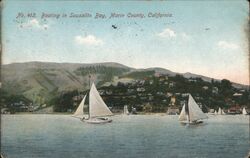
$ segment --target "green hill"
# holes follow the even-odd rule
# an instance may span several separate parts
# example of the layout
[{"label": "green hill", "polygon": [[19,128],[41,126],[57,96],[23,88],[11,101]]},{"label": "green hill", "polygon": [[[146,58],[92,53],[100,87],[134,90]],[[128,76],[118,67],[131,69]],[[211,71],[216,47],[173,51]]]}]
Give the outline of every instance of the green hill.
[{"label": "green hill", "polygon": [[[2,104],[10,104],[9,99],[10,101],[11,96],[18,96],[15,101],[21,98],[27,102],[32,102],[37,105],[41,105],[46,104],[50,105],[54,104],[55,98],[59,98],[65,94],[73,92],[73,96],[79,92],[85,91],[89,89],[89,81],[94,82],[98,88],[108,87],[112,91],[117,94],[121,95],[136,95],[136,98],[125,99],[120,99],[119,97],[109,98],[107,100],[112,99],[109,101],[120,103],[126,103],[126,100],[132,104],[131,102],[144,103],[143,99],[154,98],[151,102],[155,102],[155,105],[167,104],[159,102],[163,100],[169,101],[169,98],[165,98],[158,94],[162,92],[165,96],[166,93],[185,93],[192,92],[200,95],[207,99],[211,96],[213,87],[218,87],[220,92],[219,93],[226,93],[230,94],[234,92],[240,92],[234,89],[247,89],[248,86],[232,83],[232,89],[229,89],[229,93],[221,88],[220,81],[212,78],[190,73],[176,73],[166,69],[160,68],[138,69],[131,68],[121,64],[109,62],[105,63],[82,64],[76,63],[57,63],[35,62],[28,62],[26,63],[17,63],[5,65],[2,66],[2,89],[6,95],[2,99]],[[140,97],[137,93],[127,92],[128,88],[135,91],[143,87],[145,90],[145,95],[143,91]],[[160,78],[154,78],[158,75],[168,76],[170,80],[164,81],[160,81]],[[218,95],[217,100],[224,102],[226,96]],[[141,85],[140,80],[145,80],[142,87]],[[121,86],[120,83],[126,84],[127,86]],[[207,87],[210,91],[204,91]],[[208,99],[212,101],[217,98]],[[65,95],[68,97],[73,97],[70,95]],[[196,80],[198,82],[193,82],[192,80]],[[89,79],[89,75],[91,75],[90,81]],[[153,85],[149,83],[153,81]],[[132,87],[128,85],[132,83]],[[171,88],[173,83],[174,88]]]},{"label": "green hill", "polygon": [[117,75],[121,75],[126,72],[129,72],[131,69],[125,66],[119,64],[113,63],[89,64],[81,64],[59,63],[52,63],[32,62],[27,63],[18,63],[6,65],[2,65],[2,86],[3,90],[7,91],[8,93],[18,95],[23,94],[27,99],[33,100],[40,99],[42,104],[51,99],[51,95],[55,95],[59,92],[65,92],[74,90],[78,90],[82,91],[89,88],[89,74],[91,74],[91,80],[96,82],[99,85],[107,81],[111,80],[113,76]]}]

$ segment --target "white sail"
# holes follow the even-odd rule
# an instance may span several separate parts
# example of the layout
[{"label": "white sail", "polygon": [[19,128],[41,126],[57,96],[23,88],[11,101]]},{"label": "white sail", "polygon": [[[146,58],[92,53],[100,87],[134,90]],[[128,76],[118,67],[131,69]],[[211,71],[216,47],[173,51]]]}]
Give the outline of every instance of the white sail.
[{"label": "white sail", "polygon": [[78,107],[74,114],[71,116],[79,118],[83,118],[84,112],[84,110],[83,110],[86,97],[86,95],[85,95]]},{"label": "white sail", "polygon": [[222,109],[221,112],[222,110],[222,115],[225,115],[225,113]]},{"label": "white sail", "polygon": [[219,106],[218,113],[216,114],[221,115],[222,115],[222,111],[220,107]]},{"label": "white sail", "polygon": [[94,83],[93,83],[91,87],[91,88],[89,96],[89,114],[91,118],[95,117],[108,116],[114,115],[112,113],[102,99],[97,90]]},{"label": "white sail", "polygon": [[248,114],[245,108],[245,106],[242,111],[243,116],[244,115],[247,115]]},{"label": "white sail", "polygon": [[188,105],[189,111],[189,115],[190,121],[193,121],[191,122],[196,121],[201,119],[205,119],[208,118],[202,111],[193,98],[189,93]]},{"label": "white sail", "polygon": [[185,106],[186,108],[185,103],[182,108],[181,112],[179,116],[179,121],[186,121],[187,119],[185,110]]},{"label": "white sail", "polygon": [[127,115],[129,114],[128,108],[126,104],[124,107],[124,114]]},{"label": "white sail", "polygon": [[214,114],[217,115],[218,114],[216,110],[215,110]]}]

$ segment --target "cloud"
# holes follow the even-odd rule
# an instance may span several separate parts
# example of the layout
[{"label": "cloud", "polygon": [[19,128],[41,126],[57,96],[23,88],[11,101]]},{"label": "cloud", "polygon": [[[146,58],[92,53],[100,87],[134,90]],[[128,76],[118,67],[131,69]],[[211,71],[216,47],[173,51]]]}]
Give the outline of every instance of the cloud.
[{"label": "cloud", "polygon": [[229,49],[234,50],[239,48],[240,47],[236,44],[225,41],[219,41],[217,44],[217,46],[223,49]]},{"label": "cloud", "polygon": [[77,36],[75,37],[75,41],[77,44],[84,45],[92,45],[99,46],[97,45],[102,45],[105,43],[100,39],[99,39],[93,35],[89,35],[85,36]]},{"label": "cloud", "polygon": [[172,38],[176,37],[176,33],[172,30],[168,28],[165,29],[161,32],[156,35],[163,38],[168,38],[168,37]]},{"label": "cloud", "polygon": [[25,23],[18,25],[22,28],[33,28],[42,29],[46,29],[50,26],[47,24],[41,24],[38,20],[34,18],[35,19],[32,19]]}]

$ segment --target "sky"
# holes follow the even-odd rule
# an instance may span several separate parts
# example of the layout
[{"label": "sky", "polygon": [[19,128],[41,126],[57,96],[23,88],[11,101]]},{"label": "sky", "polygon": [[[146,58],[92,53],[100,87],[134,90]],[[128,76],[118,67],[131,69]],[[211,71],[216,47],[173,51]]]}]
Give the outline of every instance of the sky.
[{"label": "sky", "polygon": [[[84,63],[115,62],[136,68],[162,67],[179,73],[189,72],[206,76],[218,79],[228,79],[231,81],[244,84],[249,84],[248,58],[248,44],[246,30],[248,15],[248,2],[244,0],[226,1],[145,1],[61,1],[57,0],[49,1],[38,1],[34,2],[21,0],[18,1],[10,0],[3,1],[2,24],[3,64],[7,64],[19,62],[37,61],[52,62]],[[159,13],[167,15],[167,17],[157,18],[148,17],[148,13]],[[71,14],[85,14],[87,13],[93,17],[70,17]],[[124,14],[123,18],[110,18],[111,13]],[[96,13],[104,14],[107,18],[95,18]],[[143,14],[145,18],[127,16]]]}]

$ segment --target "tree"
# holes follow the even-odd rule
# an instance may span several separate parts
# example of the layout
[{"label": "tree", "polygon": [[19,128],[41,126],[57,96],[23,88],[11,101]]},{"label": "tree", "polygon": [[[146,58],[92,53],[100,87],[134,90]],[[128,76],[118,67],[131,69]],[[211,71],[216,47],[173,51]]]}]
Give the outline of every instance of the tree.
[{"label": "tree", "polygon": [[72,99],[73,97],[78,95],[78,91],[75,90],[75,91],[65,93],[59,96],[53,100],[54,105],[55,103],[54,107],[54,111],[57,112],[65,112],[69,109],[73,109],[73,99]]},{"label": "tree", "polygon": [[231,97],[233,93],[232,88],[232,84],[229,80],[225,79],[221,80],[220,88],[221,90],[221,94],[225,97]]},{"label": "tree", "polygon": [[231,89],[232,88],[232,84],[229,80],[225,79],[224,79],[222,80],[221,81],[221,88],[224,89]]}]

